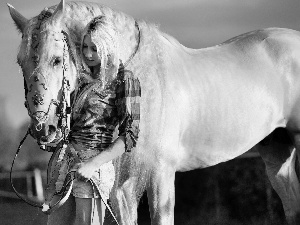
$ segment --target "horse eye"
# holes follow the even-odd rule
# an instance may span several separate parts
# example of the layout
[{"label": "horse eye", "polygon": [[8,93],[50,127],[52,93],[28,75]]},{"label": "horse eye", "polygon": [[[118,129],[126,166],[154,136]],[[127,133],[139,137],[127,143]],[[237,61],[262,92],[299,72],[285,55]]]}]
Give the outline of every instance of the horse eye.
[{"label": "horse eye", "polygon": [[60,57],[55,57],[53,61],[53,66],[56,66],[60,64],[62,60],[61,59]]}]

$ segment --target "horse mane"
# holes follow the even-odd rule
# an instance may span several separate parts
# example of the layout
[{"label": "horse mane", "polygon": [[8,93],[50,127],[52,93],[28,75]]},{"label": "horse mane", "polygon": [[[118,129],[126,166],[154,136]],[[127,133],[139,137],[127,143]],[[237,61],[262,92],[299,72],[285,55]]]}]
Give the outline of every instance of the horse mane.
[{"label": "horse mane", "polygon": [[[120,12],[98,3],[84,2],[79,1],[75,2],[69,1],[71,2],[66,2],[65,8],[65,12],[64,21],[61,25],[63,30],[68,33],[70,41],[75,49],[79,50],[80,43],[81,39],[81,33],[90,20],[94,17],[99,15],[103,15],[113,20],[117,23],[122,23],[122,21],[136,21],[133,17],[122,12]],[[24,37],[23,39],[27,41],[26,50],[23,52],[27,57],[30,52],[31,41],[32,43],[31,37],[32,31],[36,29],[40,29],[40,20],[42,25],[46,28],[51,22],[46,18],[42,18],[46,11],[51,15],[53,14],[57,6],[58,5],[53,5],[42,10],[38,15],[34,17],[29,20],[29,24],[23,35]],[[150,24],[141,20],[138,21],[140,27],[142,23],[144,28],[148,29],[147,28],[153,31],[159,31],[158,25]],[[119,26],[118,29],[120,31],[127,28],[125,24],[125,26]],[[90,13],[93,16],[85,16]],[[164,36],[162,31],[160,35]]]}]

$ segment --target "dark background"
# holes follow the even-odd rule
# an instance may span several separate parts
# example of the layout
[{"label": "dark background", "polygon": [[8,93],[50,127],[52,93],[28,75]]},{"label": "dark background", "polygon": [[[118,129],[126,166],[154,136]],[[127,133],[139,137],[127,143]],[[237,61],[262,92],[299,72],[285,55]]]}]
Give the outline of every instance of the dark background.
[{"label": "dark background", "polygon": [[[200,224],[207,225],[219,224],[224,225],[280,225],[285,224],[283,209],[279,198],[272,188],[266,176],[264,163],[261,158],[239,158],[209,168],[176,174],[176,180],[175,184],[176,190],[175,224],[196,225]],[[140,221],[144,221],[149,217],[146,195],[142,200],[142,207],[140,208],[141,216]]]},{"label": "dark background", "polygon": [[[214,225],[281,225],[285,224],[283,211],[281,203],[277,195],[270,186],[269,182],[266,178],[263,162],[260,158],[246,158],[244,159],[236,159],[210,168],[188,172],[176,174],[176,195],[175,218],[175,225]],[[30,206],[17,199],[7,198],[0,197],[0,224],[7,225],[19,225],[23,224],[30,225],[46,224],[46,216],[38,209]],[[150,219],[149,215],[146,194],[141,199],[139,210],[139,225],[150,225]],[[106,225],[115,224],[108,211]],[[15,186],[22,191],[22,182]],[[3,182],[1,185],[3,189]]]}]

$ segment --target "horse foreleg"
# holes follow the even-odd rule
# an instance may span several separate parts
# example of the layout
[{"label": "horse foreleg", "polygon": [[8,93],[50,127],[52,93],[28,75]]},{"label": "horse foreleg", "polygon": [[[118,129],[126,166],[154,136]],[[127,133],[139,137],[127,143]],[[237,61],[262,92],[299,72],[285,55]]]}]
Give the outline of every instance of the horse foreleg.
[{"label": "horse foreleg", "polygon": [[150,210],[151,222],[152,225],[174,225],[174,217],[175,195],[175,188],[174,184],[175,178],[175,172],[174,168],[169,167],[165,166],[160,167],[156,168],[156,170],[151,173],[150,179],[150,183],[147,188],[147,192],[148,202]]},{"label": "horse foreleg", "polygon": [[299,224],[299,220],[300,206],[300,193],[299,180],[296,175],[295,170],[296,149],[291,149],[290,145],[277,142],[276,143],[273,139],[269,145],[264,147],[260,147],[259,151],[265,163],[266,167],[266,171],[272,186],[279,196],[282,202],[288,224],[293,225]]},{"label": "horse foreleg", "polygon": [[113,210],[117,219],[119,224],[122,225],[137,225],[137,213],[138,201],[135,190],[136,180],[134,177],[131,177],[120,185],[119,183],[112,191],[110,199],[112,204]]},{"label": "horse foreleg", "polygon": [[139,200],[136,192],[136,188],[138,180],[136,176],[134,175],[132,165],[132,159],[130,154],[125,154],[121,157],[120,157],[114,161],[115,170],[116,172],[116,176],[115,183],[110,195],[110,199],[112,204],[112,207],[119,224],[122,225],[137,225],[137,209]]}]

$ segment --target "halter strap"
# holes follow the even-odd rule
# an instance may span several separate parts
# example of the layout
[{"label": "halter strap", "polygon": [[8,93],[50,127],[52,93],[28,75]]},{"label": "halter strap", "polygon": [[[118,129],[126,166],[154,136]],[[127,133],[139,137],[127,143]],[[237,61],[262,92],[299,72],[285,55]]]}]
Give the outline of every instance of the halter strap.
[{"label": "halter strap", "polygon": [[140,43],[141,35],[140,29],[138,24],[136,20],[135,22],[135,27],[137,28],[138,32],[138,42],[134,52],[129,58],[123,65],[125,67],[127,66],[134,57],[136,54],[139,48]]}]

